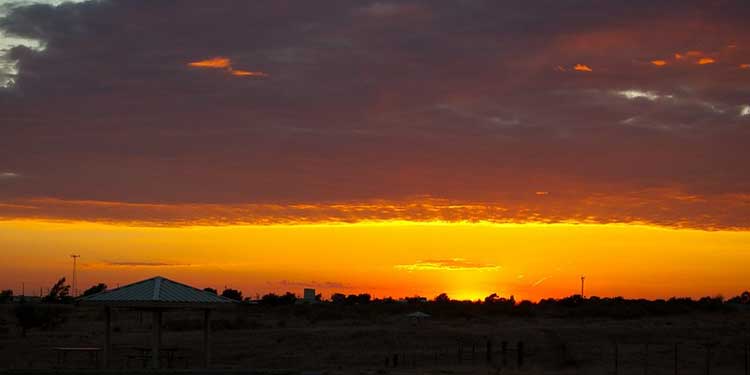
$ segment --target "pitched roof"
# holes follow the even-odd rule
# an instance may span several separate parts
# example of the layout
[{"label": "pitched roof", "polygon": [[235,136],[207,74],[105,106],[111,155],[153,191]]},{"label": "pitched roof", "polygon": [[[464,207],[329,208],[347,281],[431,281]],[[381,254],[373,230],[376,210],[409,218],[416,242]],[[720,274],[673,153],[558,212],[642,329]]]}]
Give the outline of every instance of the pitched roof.
[{"label": "pitched roof", "polygon": [[92,303],[117,306],[126,306],[131,305],[149,307],[168,306],[181,307],[202,307],[211,305],[236,303],[236,301],[180,283],[161,277],[155,277],[131,284],[85,297],[79,300],[83,303]]}]

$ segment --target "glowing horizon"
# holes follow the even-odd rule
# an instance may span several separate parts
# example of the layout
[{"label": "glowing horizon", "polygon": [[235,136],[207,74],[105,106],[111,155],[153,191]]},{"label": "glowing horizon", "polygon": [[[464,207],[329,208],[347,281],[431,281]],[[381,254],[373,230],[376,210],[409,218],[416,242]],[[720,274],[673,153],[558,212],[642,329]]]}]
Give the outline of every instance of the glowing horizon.
[{"label": "glowing horizon", "polygon": [[0,279],[2,288],[20,289],[19,282],[26,280],[27,290],[49,285],[59,277],[70,274],[69,251],[80,253],[79,291],[102,281],[113,287],[160,274],[196,286],[221,289],[225,286],[242,290],[246,296],[291,291],[300,294],[303,287],[314,287],[328,296],[332,293],[370,293],[377,297],[402,297],[421,295],[431,298],[443,292],[456,299],[481,298],[493,293],[519,300],[566,296],[578,293],[580,274],[587,277],[587,295],[662,298],[676,296],[737,295],[745,289],[743,271],[750,263],[744,252],[750,233],[666,228],[627,224],[551,224],[431,223],[397,222],[235,226],[200,226],[176,228],[135,227],[90,223],[56,223],[28,220],[0,222],[0,240],[20,250],[17,255],[4,254],[0,261],[11,265]]}]

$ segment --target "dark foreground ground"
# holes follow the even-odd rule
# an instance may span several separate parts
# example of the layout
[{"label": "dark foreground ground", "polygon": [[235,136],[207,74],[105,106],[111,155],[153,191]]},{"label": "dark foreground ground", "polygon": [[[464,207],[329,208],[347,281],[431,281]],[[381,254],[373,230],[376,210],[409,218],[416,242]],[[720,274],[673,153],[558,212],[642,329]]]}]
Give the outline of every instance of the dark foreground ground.
[{"label": "dark foreground ground", "polygon": [[[674,374],[746,374],[750,313],[741,311],[685,314],[632,319],[612,318],[451,314],[447,316],[435,315],[418,323],[404,315],[418,309],[406,306],[386,312],[361,307],[303,306],[244,306],[236,310],[220,312],[214,315],[212,338],[212,369],[206,370],[194,369],[202,364],[200,313],[180,311],[165,313],[163,345],[177,349],[172,367],[164,373],[301,374]],[[94,365],[84,353],[72,353],[64,364],[58,364],[53,347],[94,347],[103,345],[103,313],[98,309],[67,306],[56,326],[30,329],[23,338],[11,305],[1,305],[0,310],[0,373],[104,373],[103,370],[88,369]],[[142,361],[132,358],[136,347],[150,345],[151,314],[119,309],[114,315],[113,332],[114,357],[111,364],[113,373],[135,373],[144,371]],[[518,342],[523,354],[519,364]]]}]

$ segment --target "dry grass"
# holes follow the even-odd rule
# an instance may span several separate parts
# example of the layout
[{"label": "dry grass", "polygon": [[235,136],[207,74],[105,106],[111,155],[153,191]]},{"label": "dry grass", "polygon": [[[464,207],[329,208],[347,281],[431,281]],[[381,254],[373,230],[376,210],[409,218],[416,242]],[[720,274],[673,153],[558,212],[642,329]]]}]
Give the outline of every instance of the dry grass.
[{"label": "dry grass", "polygon": [[[673,374],[675,343],[679,346],[680,374],[705,374],[706,352],[704,344],[711,343],[711,374],[742,374],[744,370],[744,350],[748,335],[748,313],[689,315],[629,320],[486,317],[435,319],[416,325],[401,315],[343,314],[321,319],[327,313],[308,307],[268,308],[257,306],[231,312],[221,312],[215,315],[213,338],[213,363],[216,368],[241,369],[288,369],[301,372],[314,371],[330,373],[395,374],[612,374],[614,367],[614,341],[618,342],[620,374],[642,374],[646,362],[649,374]],[[31,330],[26,338],[21,338],[9,306],[5,305],[0,316],[0,368],[55,368],[55,355],[51,348],[58,346],[98,346],[102,344],[103,324],[99,310],[76,308],[64,324],[52,330]],[[114,368],[126,368],[126,358],[134,346],[148,346],[150,338],[150,315],[122,309],[114,315]],[[200,314],[188,312],[167,312],[163,345],[183,348],[181,355],[187,358],[191,366],[200,365],[202,356],[201,347]],[[516,344],[519,340],[524,343],[525,359],[521,369],[517,369]],[[487,363],[485,350],[488,337],[493,341],[492,363]],[[71,357],[68,366],[89,366],[88,359]],[[501,341],[507,341],[509,350],[504,368],[501,353]],[[398,355],[398,367],[393,367],[393,355]],[[459,347],[464,355],[459,363]],[[647,342],[648,354],[644,355]]]}]

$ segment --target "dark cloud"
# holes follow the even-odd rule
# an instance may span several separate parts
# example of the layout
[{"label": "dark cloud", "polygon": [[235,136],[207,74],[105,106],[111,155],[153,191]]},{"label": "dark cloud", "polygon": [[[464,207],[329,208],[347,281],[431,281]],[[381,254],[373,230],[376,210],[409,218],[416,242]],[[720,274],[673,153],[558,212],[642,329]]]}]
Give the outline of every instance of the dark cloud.
[{"label": "dark cloud", "polygon": [[[639,222],[703,228],[746,228],[750,179],[745,163],[750,157],[750,116],[742,115],[750,102],[750,70],[740,68],[750,62],[750,35],[745,24],[750,9],[741,1],[579,2],[415,1],[324,2],[270,1],[160,1],[130,0],[16,7],[0,24],[5,33],[45,42],[42,52],[19,46],[10,52],[19,69],[14,88],[0,92],[0,168],[25,177],[0,181],[0,216],[162,223],[354,221],[362,219],[453,219],[457,220]],[[401,208],[426,197],[461,206],[480,204],[484,210],[383,209],[352,211],[340,207],[382,204]],[[188,65],[220,56],[231,61],[231,71],[264,73],[264,77],[240,76]],[[296,207],[307,204],[321,209],[301,212]],[[623,92],[648,93],[653,96],[626,96]],[[715,59],[713,64],[698,64],[701,58]],[[586,66],[592,71],[576,71],[575,66]]]}]

